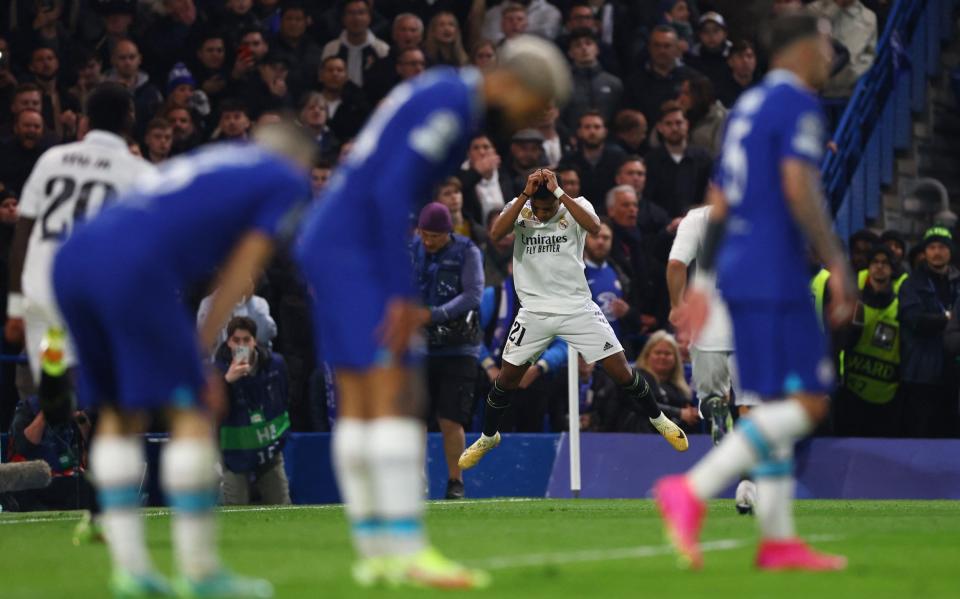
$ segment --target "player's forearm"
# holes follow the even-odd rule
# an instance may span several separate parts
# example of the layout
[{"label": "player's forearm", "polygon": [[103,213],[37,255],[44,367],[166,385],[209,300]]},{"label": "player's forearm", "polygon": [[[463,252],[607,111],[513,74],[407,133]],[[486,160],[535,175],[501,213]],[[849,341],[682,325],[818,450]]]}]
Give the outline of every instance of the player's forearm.
[{"label": "player's forearm", "polygon": [[579,204],[564,193],[561,197],[561,201],[578,224],[590,234],[596,234],[600,229],[600,221],[598,217],[585,209]]},{"label": "player's forearm", "polygon": [[784,166],[784,189],[789,209],[794,219],[803,231],[816,254],[829,268],[835,268],[846,263],[841,244],[834,232],[825,208],[825,200],[819,184],[819,174],[813,166],[793,161]]},{"label": "player's forearm", "polygon": [[495,242],[499,241],[511,233],[516,222],[528,198],[525,194],[521,193],[513,202],[496,220],[491,228],[490,234],[490,238]]},{"label": "player's forearm", "polygon": [[667,265],[666,274],[666,279],[671,307],[675,308],[682,302],[683,294],[685,290],[688,276],[688,266],[678,260],[669,260]]}]

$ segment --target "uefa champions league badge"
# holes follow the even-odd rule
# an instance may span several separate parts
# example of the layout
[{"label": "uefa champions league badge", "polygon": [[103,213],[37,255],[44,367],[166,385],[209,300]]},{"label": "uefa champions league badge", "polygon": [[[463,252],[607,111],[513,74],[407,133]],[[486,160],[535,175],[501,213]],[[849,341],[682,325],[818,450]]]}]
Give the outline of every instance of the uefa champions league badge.
[{"label": "uefa champions league badge", "polygon": [[558,223],[560,230],[565,230],[569,227],[568,223],[565,218],[561,218]]}]

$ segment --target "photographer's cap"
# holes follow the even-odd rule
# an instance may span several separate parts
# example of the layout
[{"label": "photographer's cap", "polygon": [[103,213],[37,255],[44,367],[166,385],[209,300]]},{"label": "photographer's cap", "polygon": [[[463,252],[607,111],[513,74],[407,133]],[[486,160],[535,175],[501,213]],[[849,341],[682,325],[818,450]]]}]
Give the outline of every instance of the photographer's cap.
[{"label": "photographer's cap", "polygon": [[432,202],[425,205],[419,216],[418,223],[418,228],[422,230],[434,233],[450,233],[453,229],[452,218],[448,209],[445,205],[438,202]]},{"label": "photographer's cap", "polygon": [[512,72],[528,87],[548,99],[552,99],[559,107],[565,105],[571,94],[572,84],[568,63],[559,50],[553,43],[532,35],[520,35],[503,43],[498,52],[498,67]]}]

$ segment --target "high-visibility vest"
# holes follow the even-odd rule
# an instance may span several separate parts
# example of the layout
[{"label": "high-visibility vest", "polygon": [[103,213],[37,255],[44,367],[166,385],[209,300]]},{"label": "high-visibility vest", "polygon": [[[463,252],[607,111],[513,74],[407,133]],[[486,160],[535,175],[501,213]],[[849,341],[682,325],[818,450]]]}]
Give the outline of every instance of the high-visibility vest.
[{"label": "high-visibility vest", "polygon": [[816,311],[817,318],[822,328],[825,328],[822,318],[823,312],[823,307],[825,291],[831,272],[823,267],[812,279],[810,285]]},{"label": "high-visibility vest", "polygon": [[[898,291],[908,275],[903,274],[893,282],[894,300],[885,308],[879,309],[864,305],[864,327],[856,345],[851,350],[841,353],[841,369],[844,387],[862,400],[877,404],[885,404],[893,399],[898,389],[900,377],[900,334],[898,316]],[[869,275],[865,270],[858,273],[858,288],[862,291],[865,287]]]}]

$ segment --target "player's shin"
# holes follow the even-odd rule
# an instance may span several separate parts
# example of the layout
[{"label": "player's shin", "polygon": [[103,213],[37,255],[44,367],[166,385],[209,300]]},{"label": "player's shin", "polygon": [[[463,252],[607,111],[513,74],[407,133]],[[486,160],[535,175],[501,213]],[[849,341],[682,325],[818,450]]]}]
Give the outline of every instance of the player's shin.
[{"label": "player's shin", "polygon": [[500,422],[504,413],[509,407],[510,403],[507,391],[501,388],[498,380],[493,383],[488,395],[484,411],[483,426],[483,435],[486,437],[493,437],[498,432]]},{"label": "player's shin", "polygon": [[382,554],[384,550],[383,530],[382,523],[377,516],[373,493],[372,466],[368,449],[370,437],[368,431],[368,421],[357,418],[341,417],[337,421],[333,434],[333,458],[338,485],[344,502],[346,514],[350,521],[352,537],[356,551],[361,558],[371,558]]},{"label": "player's shin", "polygon": [[411,417],[390,416],[372,420],[368,425],[368,451],[373,478],[375,513],[381,522],[385,543],[385,553],[394,556],[411,555],[420,551],[426,547],[423,525],[424,501],[422,479],[422,472],[425,455],[425,436],[423,424],[419,419]]},{"label": "player's shin", "polygon": [[93,443],[90,454],[91,471],[97,489],[99,502],[103,510],[101,519],[114,567],[130,575],[141,576],[149,574],[153,569],[145,541],[144,525],[140,509],[139,489],[145,466],[143,442],[139,437],[106,436],[100,435]]},{"label": "player's shin", "polygon": [[172,534],[177,566],[181,575],[192,581],[200,581],[216,575],[220,570],[220,564],[216,549],[216,523],[214,509],[217,502],[217,478],[215,469],[218,453],[212,438],[205,436],[181,436],[173,438],[164,448],[161,458],[161,479],[164,492],[173,511]]},{"label": "player's shin", "polygon": [[796,483],[793,473],[793,442],[789,442],[757,466],[752,472],[757,488],[757,499],[754,510],[763,540],[778,541],[792,539],[796,536],[792,509]]},{"label": "player's shin", "polygon": [[649,385],[638,371],[634,371],[632,380],[627,384],[622,387],[627,394],[634,402],[637,407],[651,420],[655,420],[661,417],[664,417],[654,398]]}]

